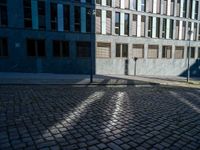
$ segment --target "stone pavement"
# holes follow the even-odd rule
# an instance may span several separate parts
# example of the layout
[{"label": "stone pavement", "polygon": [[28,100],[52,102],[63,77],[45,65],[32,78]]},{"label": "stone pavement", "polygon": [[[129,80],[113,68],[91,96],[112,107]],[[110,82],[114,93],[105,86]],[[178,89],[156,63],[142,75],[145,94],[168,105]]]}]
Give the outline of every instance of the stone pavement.
[{"label": "stone pavement", "polygon": [[131,150],[135,149],[139,150],[152,149],[175,149],[196,150],[200,149],[200,90],[198,89],[156,86],[148,87],[137,87],[130,85],[126,87],[110,86],[111,87],[102,86],[81,88],[70,85],[0,85],[0,150],[18,149],[21,150],[40,149],[45,150],[49,149],[78,150]]}]

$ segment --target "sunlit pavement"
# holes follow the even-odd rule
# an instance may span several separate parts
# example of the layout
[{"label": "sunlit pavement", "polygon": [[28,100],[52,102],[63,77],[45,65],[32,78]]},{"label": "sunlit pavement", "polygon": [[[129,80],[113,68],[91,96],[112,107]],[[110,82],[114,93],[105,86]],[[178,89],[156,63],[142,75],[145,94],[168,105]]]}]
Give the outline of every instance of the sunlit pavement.
[{"label": "sunlit pavement", "polygon": [[11,149],[64,149],[68,150],[75,149],[83,150],[85,149],[94,150],[103,149],[107,150],[146,149],[200,149],[200,89],[193,89],[176,87],[146,86],[115,86],[77,87],[62,85],[0,85],[0,149],[4,150]]}]

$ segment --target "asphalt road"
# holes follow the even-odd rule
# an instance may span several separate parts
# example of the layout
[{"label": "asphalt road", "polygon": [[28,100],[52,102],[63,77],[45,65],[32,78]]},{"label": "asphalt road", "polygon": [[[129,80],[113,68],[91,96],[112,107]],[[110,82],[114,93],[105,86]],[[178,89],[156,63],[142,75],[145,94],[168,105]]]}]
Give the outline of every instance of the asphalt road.
[{"label": "asphalt road", "polygon": [[155,86],[153,85],[123,86],[84,86],[48,85],[0,85],[0,149],[4,150],[11,149],[63,149],[70,150],[75,149],[82,150],[87,149],[92,150],[105,149],[103,150],[152,149],[200,149],[200,90],[188,88]]}]

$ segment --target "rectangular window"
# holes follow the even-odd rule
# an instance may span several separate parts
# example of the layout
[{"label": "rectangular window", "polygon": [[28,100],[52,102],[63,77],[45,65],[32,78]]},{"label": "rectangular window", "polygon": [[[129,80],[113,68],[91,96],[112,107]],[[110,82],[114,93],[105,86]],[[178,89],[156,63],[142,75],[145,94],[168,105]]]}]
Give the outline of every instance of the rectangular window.
[{"label": "rectangular window", "polygon": [[191,0],[189,0],[189,18],[193,19],[192,18],[192,12],[193,10],[192,9],[193,1]]},{"label": "rectangular window", "polygon": [[56,57],[69,57],[69,42],[65,41],[60,41],[54,40],[53,43],[53,56]]},{"label": "rectangular window", "polygon": [[172,58],[172,46],[163,46],[162,49],[162,58],[167,58],[168,59]]},{"label": "rectangular window", "polygon": [[160,18],[156,18],[156,37],[159,38],[160,34]]},{"label": "rectangular window", "polygon": [[45,9],[45,1],[38,1],[38,10],[39,24],[39,29],[46,29],[46,25],[45,12],[46,12]]},{"label": "rectangular window", "polygon": [[175,39],[178,40],[179,38],[179,20],[176,20],[176,26],[175,35]]},{"label": "rectangular window", "polygon": [[149,15],[148,24],[148,37],[152,37],[152,25],[153,17],[150,17]]},{"label": "rectangular window", "polygon": [[179,18],[180,14],[180,0],[177,0],[176,9],[176,16],[178,16]]},{"label": "rectangular window", "polygon": [[109,43],[97,43],[96,56],[98,58],[110,58],[111,56],[111,44]]},{"label": "rectangular window", "polygon": [[162,33],[162,38],[166,38],[166,31],[167,19],[163,18],[163,22]]},{"label": "rectangular window", "polygon": [[29,0],[25,0],[23,1],[24,11],[24,27],[27,28],[32,28],[32,16],[31,5],[31,1]]},{"label": "rectangular window", "polygon": [[175,49],[175,59],[183,59],[184,57],[184,47],[182,46],[176,46]]},{"label": "rectangular window", "polygon": [[101,1],[101,0],[96,0],[96,4],[100,4],[100,6],[102,2]]},{"label": "rectangular window", "polygon": [[7,26],[8,22],[7,9],[7,0],[1,0],[0,3],[0,26]]},{"label": "rectangular window", "polygon": [[124,33],[125,35],[129,35],[129,14],[125,13],[125,17],[124,20],[125,18],[124,23]]},{"label": "rectangular window", "polygon": [[110,11],[106,11],[106,34],[110,34],[109,35],[111,34],[111,30],[112,26],[111,28],[112,24],[112,12]]},{"label": "rectangular window", "polygon": [[195,19],[198,20],[198,13],[199,5],[199,1],[194,1],[196,2],[195,7]]},{"label": "rectangular window", "polygon": [[125,4],[125,9],[129,9],[129,0],[124,0]]},{"label": "rectangular window", "polygon": [[96,12],[96,33],[100,34],[101,32],[101,10],[97,9]]},{"label": "rectangular window", "polygon": [[106,5],[108,6],[112,6],[112,0],[106,0]]},{"label": "rectangular window", "polygon": [[115,6],[116,8],[120,8],[120,2],[122,1],[118,0],[115,0]]},{"label": "rectangular window", "polygon": [[193,38],[196,42],[197,38],[197,23],[194,23]]},{"label": "rectangular window", "polygon": [[56,31],[58,27],[57,26],[57,4],[55,3],[51,3],[51,29],[55,31],[55,29]]},{"label": "rectangular window", "polygon": [[174,32],[173,28],[174,24],[174,20],[170,20],[170,31],[169,38],[173,39],[173,32]]},{"label": "rectangular window", "polygon": [[147,0],[147,4],[148,8],[147,6],[147,12],[148,12],[152,13],[153,11],[153,0]]},{"label": "rectangular window", "polygon": [[116,57],[128,57],[128,44],[116,44]]},{"label": "rectangular window", "polygon": [[163,14],[166,15],[167,15],[167,0],[164,0],[163,3]]},{"label": "rectangular window", "polygon": [[93,16],[88,13],[89,12],[92,10],[90,8],[86,8],[86,32],[91,32],[91,18]]},{"label": "rectangular window", "polygon": [[157,14],[160,14],[161,6],[161,0],[157,0]]},{"label": "rectangular window", "polygon": [[158,49],[159,49],[158,45],[149,45],[148,48],[148,58],[153,59],[159,58],[158,57]]},{"label": "rectangular window", "polygon": [[144,58],[144,45],[140,44],[133,44],[132,51],[132,57],[134,58],[135,57],[140,58]]},{"label": "rectangular window", "polygon": [[64,15],[63,13],[64,19],[64,29],[65,31],[69,31],[70,29],[70,6],[68,5],[63,5],[64,7],[64,12],[63,10]]},{"label": "rectangular window", "polygon": [[200,60],[200,46],[198,49],[198,57]]},{"label": "rectangular window", "polygon": [[190,50],[188,46],[187,51],[187,57],[188,59],[189,49],[190,51],[190,58],[193,58],[194,60],[195,56],[195,47],[190,47]]},{"label": "rectangular window", "polygon": [[[188,22],[188,31],[189,31],[190,31],[192,26],[191,22]],[[188,40],[192,39],[191,38],[191,34],[189,34],[189,32],[188,32],[187,37]]]},{"label": "rectangular window", "polygon": [[137,0],[130,0],[130,9],[135,10],[137,10]]},{"label": "rectangular window", "polygon": [[33,56],[44,57],[45,55],[45,40],[39,40],[31,39],[27,39],[27,52],[28,56]]},{"label": "rectangular window", "polygon": [[145,13],[146,9],[146,0],[141,0],[141,11],[144,11]]},{"label": "rectangular window", "polygon": [[0,38],[0,57],[4,57],[8,56],[8,43],[6,38]]},{"label": "rectangular window", "polygon": [[75,18],[75,30],[76,32],[80,32],[81,28],[80,14],[80,7],[79,6],[75,6],[74,10]]},{"label": "rectangular window", "polygon": [[145,18],[146,20],[145,16],[141,16],[141,37],[145,37]]},{"label": "rectangular window", "polygon": [[186,17],[187,7],[187,0],[183,0],[183,9],[182,14],[183,12],[183,17],[187,18]]},{"label": "rectangular window", "polygon": [[91,51],[90,53],[91,49],[91,43],[89,42],[78,42],[76,43],[77,51],[77,57],[83,58],[86,57],[90,57]]},{"label": "rectangular window", "polygon": [[173,16],[174,14],[174,8],[175,4],[174,0],[171,0],[171,2],[170,15]]},{"label": "rectangular window", "polygon": [[183,21],[182,28],[182,40],[185,40],[186,28],[186,23],[187,22]]},{"label": "rectangular window", "polygon": [[133,36],[137,36],[137,15],[133,14],[132,28],[132,34]]},{"label": "rectangular window", "polygon": [[121,13],[117,12],[115,14],[115,34],[118,34],[119,36],[120,32],[120,14]]}]

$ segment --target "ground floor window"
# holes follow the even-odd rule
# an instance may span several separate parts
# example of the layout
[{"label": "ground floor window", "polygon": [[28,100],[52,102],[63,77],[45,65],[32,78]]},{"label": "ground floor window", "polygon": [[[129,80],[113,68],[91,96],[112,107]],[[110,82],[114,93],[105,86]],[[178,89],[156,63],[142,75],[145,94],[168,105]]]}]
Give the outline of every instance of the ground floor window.
[{"label": "ground floor window", "polygon": [[148,48],[148,58],[153,59],[158,58],[158,52],[159,46],[157,45],[149,45]]},{"label": "ground floor window", "polygon": [[0,38],[0,57],[3,57],[8,56],[8,46],[7,39],[5,38]]},{"label": "ground floor window", "polygon": [[53,55],[56,57],[69,57],[69,42],[67,41],[60,41],[54,40],[53,43]]},{"label": "ground floor window", "polygon": [[116,57],[126,57],[124,58],[128,57],[128,44],[116,44]]},{"label": "ground floor window", "polygon": [[91,43],[89,42],[78,42],[76,43],[77,53],[77,57],[82,57],[82,58],[86,57],[90,57],[90,52],[91,54],[90,50],[91,52]]},{"label": "ground floor window", "polygon": [[200,58],[200,46],[198,49],[198,58]]},{"label": "ground floor window", "polygon": [[195,58],[195,47],[191,47],[189,48],[188,46],[187,51],[187,59],[188,57],[189,49],[190,51],[190,58]]},{"label": "ground floor window", "polygon": [[144,58],[144,45],[140,44],[133,44],[132,51],[132,57],[134,58],[135,57],[140,58]]},{"label": "ground floor window", "polygon": [[27,40],[27,55],[30,56],[35,56],[44,57],[46,55],[45,52],[45,40],[28,39]]},{"label": "ground floor window", "polygon": [[96,57],[99,58],[110,58],[111,56],[111,44],[109,43],[102,43],[98,42],[97,44],[96,53]]},{"label": "ground floor window", "polygon": [[183,59],[184,57],[184,47],[182,46],[176,46],[175,49],[175,59]]},{"label": "ground floor window", "polygon": [[162,58],[167,58],[168,59],[172,58],[172,46],[163,46],[162,49]]}]

